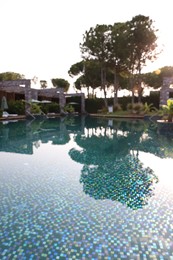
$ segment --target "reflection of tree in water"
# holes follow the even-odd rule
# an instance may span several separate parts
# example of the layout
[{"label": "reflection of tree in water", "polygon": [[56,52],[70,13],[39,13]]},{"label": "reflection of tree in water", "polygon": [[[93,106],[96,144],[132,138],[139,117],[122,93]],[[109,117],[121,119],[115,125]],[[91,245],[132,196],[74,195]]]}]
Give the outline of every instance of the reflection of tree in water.
[{"label": "reflection of tree in water", "polygon": [[65,144],[69,142],[70,138],[69,134],[66,128],[66,125],[62,122],[61,122],[60,126],[60,130],[61,131],[57,132],[56,137],[55,135],[52,143],[53,144]]},{"label": "reflection of tree in water", "polygon": [[144,152],[148,152],[152,154],[161,158],[173,158],[173,148],[172,150],[173,144],[173,138],[172,138],[168,136],[162,136],[155,131],[151,131],[149,128],[145,134],[145,137],[141,141],[138,146],[139,150],[143,151]]},{"label": "reflection of tree in water", "polygon": [[137,209],[141,208],[147,204],[149,199],[153,194],[153,184],[159,181],[150,168],[144,168],[142,164],[137,157],[129,154],[124,158],[117,160],[104,163],[97,166],[91,165],[90,166],[86,165],[83,167],[81,176],[80,181],[83,185],[84,192],[95,199],[109,199],[118,201],[124,204],[133,209]]},{"label": "reflection of tree in water", "polygon": [[106,131],[99,135],[97,131],[93,131],[92,135],[84,136],[77,135],[75,140],[78,145],[84,149],[80,150],[72,148],[69,153],[72,159],[83,164],[84,164],[80,180],[83,185],[84,192],[95,199],[107,199],[116,200],[124,204],[133,209],[137,209],[141,208],[148,203],[148,199],[153,195],[154,184],[159,181],[150,168],[145,168],[136,155],[132,154],[132,150],[139,151],[139,147],[141,146],[141,137],[143,133],[142,128],[137,131],[128,131],[128,127],[123,131],[123,127],[120,135],[117,130],[110,136],[106,135]]},{"label": "reflection of tree in water", "polygon": [[129,154],[131,149],[136,150],[137,150],[138,145],[141,134],[142,133],[137,133],[133,131],[128,133],[128,136],[126,132],[126,131],[120,135],[118,132],[114,132],[111,136],[107,134],[105,128],[103,132],[102,130],[102,134],[98,135],[97,129],[91,136],[85,136],[77,135],[75,139],[76,143],[81,147],[84,149],[81,151],[75,149],[71,149],[69,153],[72,159],[81,163],[86,164],[92,164],[97,165],[101,163],[99,162],[106,161],[113,161],[117,158],[120,158],[125,156]]}]

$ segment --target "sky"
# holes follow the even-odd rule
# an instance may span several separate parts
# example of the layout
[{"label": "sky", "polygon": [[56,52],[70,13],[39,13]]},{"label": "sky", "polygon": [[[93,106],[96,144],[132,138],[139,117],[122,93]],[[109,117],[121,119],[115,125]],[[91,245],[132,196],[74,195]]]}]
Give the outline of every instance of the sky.
[{"label": "sky", "polygon": [[81,54],[79,44],[82,43],[85,31],[99,24],[113,24],[116,22],[125,22],[140,14],[141,15],[149,16],[153,21],[154,26],[158,30],[159,45],[163,50],[158,59],[153,63],[147,65],[146,71],[153,71],[164,66],[173,66],[173,29],[172,0],[159,1],[153,0],[147,0],[143,1],[135,0],[123,0],[119,1],[113,0],[61,0],[0,0],[0,30],[1,34],[0,41],[0,73],[10,71],[22,74],[28,79],[36,77],[41,80],[49,80],[53,78],[63,78],[73,84],[74,80],[68,75],[68,71],[73,64],[81,61]]}]

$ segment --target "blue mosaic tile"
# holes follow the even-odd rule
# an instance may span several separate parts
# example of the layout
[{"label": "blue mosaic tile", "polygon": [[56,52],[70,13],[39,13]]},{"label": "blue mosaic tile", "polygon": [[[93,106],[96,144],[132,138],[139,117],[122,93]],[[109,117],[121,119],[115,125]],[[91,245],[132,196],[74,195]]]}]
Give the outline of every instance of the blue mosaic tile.
[{"label": "blue mosaic tile", "polygon": [[[168,185],[171,181],[172,173],[167,174],[168,184],[163,183],[160,178],[164,172],[155,172],[150,168],[143,165],[138,158],[132,156],[129,149],[132,144],[136,143],[136,139],[125,140],[122,136],[122,145],[127,153],[117,157],[117,146],[115,149],[116,153],[113,152],[114,148],[113,140],[118,141],[110,136],[98,136],[88,137],[71,133],[69,143],[57,145],[51,143],[40,142],[40,146],[31,154],[21,154],[0,152],[1,161],[0,166],[0,259],[4,260],[11,259],[23,260],[34,259],[81,259],[105,260],[120,259],[165,259],[173,259],[173,226],[172,222],[173,208],[173,192]],[[164,163],[163,152],[157,147],[155,153],[161,155],[160,164]],[[157,136],[151,140],[156,147]],[[128,145],[123,146],[124,141]],[[110,147],[111,153],[107,153]]]}]

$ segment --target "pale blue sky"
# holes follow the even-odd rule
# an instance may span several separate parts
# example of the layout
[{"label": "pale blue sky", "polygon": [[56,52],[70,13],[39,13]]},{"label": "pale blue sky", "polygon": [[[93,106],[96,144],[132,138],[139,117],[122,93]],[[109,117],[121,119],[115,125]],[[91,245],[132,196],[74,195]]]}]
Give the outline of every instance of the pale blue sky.
[{"label": "pale blue sky", "polygon": [[159,30],[160,45],[165,44],[164,51],[158,60],[148,68],[154,70],[163,66],[168,65],[173,66],[173,40],[172,33],[173,17],[171,8],[172,4],[172,0],[166,0],[163,2],[152,0],[138,1],[140,0],[120,0],[122,1],[110,0],[105,1],[99,0],[65,0],[61,1],[57,0],[0,0],[1,11],[0,18],[0,29],[1,33],[0,48],[0,72],[12,71],[24,74],[28,78],[33,78],[35,75],[41,79],[49,79],[55,77],[64,78],[69,81],[68,71],[71,65],[81,60],[81,55],[78,43],[82,42],[82,37],[86,30],[98,24],[112,24],[115,22],[124,22],[131,19],[135,16],[141,14],[150,17],[154,22],[155,27]]}]

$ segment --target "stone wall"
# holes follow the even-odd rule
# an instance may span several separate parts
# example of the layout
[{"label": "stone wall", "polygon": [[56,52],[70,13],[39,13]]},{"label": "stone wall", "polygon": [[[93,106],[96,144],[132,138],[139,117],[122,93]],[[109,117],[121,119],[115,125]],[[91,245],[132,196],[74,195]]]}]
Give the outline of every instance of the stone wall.
[{"label": "stone wall", "polygon": [[169,96],[170,92],[173,92],[173,88],[170,87],[171,84],[173,84],[173,77],[164,77],[163,80],[163,84],[160,91],[160,106],[168,104],[167,103],[168,98],[169,100]]},{"label": "stone wall", "polygon": [[81,98],[81,113],[85,113],[85,98],[83,93],[79,93],[65,94],[63,90],[63,88],[40,89],[35,89],[31,88],[31,80],[24,79],[22,80],[4,81],[0,82],[0,91],[4,93],[4,92],[15,93],[24,94],[25,96],[25,112],[26,116],[31,114],[30,113],[31,106],[30,101],[33,99],[38,100],[39,97],[46,97],[50,99],[53,98],[57,98],[59,99],[60,111],[61,114],[64,114],[64,107],[66,104],[66,97],[71,96],[80,96]]}]

